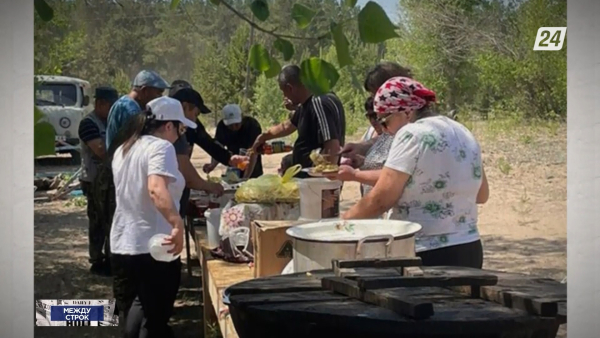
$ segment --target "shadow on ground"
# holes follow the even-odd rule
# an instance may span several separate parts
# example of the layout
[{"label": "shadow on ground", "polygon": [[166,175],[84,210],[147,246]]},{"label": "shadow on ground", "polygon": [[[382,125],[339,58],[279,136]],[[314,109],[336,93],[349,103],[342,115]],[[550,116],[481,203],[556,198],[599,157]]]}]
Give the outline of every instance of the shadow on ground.
[{"label": "shadow on ground", "polygon": [[484,268],[520,273],[529,274],[552,279],[561,280],[566,276],[566,239],[559,239],[551,240],[538,237],[534,238],[518,239],[508,238],[501,236],[483,236],[484,251]]}]

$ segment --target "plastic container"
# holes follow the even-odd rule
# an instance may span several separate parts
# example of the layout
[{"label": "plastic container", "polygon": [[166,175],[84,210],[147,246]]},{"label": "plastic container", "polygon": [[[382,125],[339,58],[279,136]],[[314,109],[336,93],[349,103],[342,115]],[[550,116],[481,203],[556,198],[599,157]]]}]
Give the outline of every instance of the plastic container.
[{"label": "plastic container", "polygon": [[342,183],[341,181],[333,181],[326,178],[308,178],[304,179],[296,179],[298,185],[300,196],[300,219],[305,220],[319,220],[339,217],[339,210],[340,194]]},{"label": "plastic container", "polygon": [[211,248],[215,248],[219,246],[220,242],[220,237],[219,233],[221,213],[222,209],[219,208],[215,209],[210,209],[205,212],[204,215],[206,219],[207,229],[207,234],[208,246]]},{"label": "plastic container", "polygon": [[170,262],[178,259],[180,255],[174,255],[167,252],[173,248],[173,245],[163,245],[163,244],[167,236],[169,235],[160,233],[162,234],[157,234],[151,237],[148,243],[150,253],[153,258],[158,261],[165,262]]}]

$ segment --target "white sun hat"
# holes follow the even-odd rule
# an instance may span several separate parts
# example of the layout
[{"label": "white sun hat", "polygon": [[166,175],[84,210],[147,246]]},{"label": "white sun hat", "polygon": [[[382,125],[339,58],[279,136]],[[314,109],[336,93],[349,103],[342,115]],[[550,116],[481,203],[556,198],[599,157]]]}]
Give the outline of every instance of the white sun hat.
[{"label": "white sun hat", "polygon": [[193,129],[197,128],[196,123],[186,118],[184,114],[183,108],[181,102],[175,99],[166,96],[162,96],[151,101],[147,104],[147,106],[155,116],[155,119],[161,121],[178,121],[182,123],[188,127]]}]

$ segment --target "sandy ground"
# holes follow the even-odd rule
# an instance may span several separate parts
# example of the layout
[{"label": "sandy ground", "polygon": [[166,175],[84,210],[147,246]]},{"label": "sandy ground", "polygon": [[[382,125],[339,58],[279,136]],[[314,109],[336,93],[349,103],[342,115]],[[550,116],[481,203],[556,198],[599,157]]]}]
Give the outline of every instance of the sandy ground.
[{"label": "sandy ground", "polygon": [[[487,127],[478,124],[473,128],[483,147],[485,168],[490,184],[491,195],[488,203],[481,207],[479,228],[482,235],[485,251],[485,268],[524,273],[561,280],[566,276],[566,127],[562,126],[556,130],[541,133],[525,129],[511,132],[507,135],[489,132]],[[87,220],[84,209],[62,201],[57,202],[35,203],[35,299],[80,298],[96,299],[112,297],[111,280],[89,274],[87,246]],[[202,337],[199,269],[196,265],[192,279],[182,270],[182,282],[172,323],[178,337]],[[36,327],[35,337],[118,337],[118,330],[114,328],[75,328],[66,330]],[[342,194],[342,208],[346,209],[360,197],[357,184],[346,184]],[[279,165],[282,155],[263,156],[263,164],[266,172],[275,173]],[[209,161],[207,155],[196,146],[192,162],[198,168]],[[563,328],[560,336],[566,336]]]}]

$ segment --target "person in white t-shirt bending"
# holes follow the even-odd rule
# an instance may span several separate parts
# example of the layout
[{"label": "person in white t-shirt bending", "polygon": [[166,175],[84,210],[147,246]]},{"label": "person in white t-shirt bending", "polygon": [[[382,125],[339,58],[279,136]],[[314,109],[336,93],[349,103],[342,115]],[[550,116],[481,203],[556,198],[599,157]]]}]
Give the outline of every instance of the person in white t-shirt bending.
[{"label": "person in white t-shirt bending", "polygon": [[388,80],[381,86],[374,97],[374,109],[381,124],[394,138],[387,160],[382,171],[374,176],[368,171],[352,171],[352,175],[357,176],[359,182],[372,182],[374,189],[343,215],[343,219],[363,219],[377,216],[393,207],[390,218],[411,221],[421,224],[423,228],[416,236],[416,250],[425,265],[463,266],[481,268],[483,261],[483,250],[477,227],[478,215],[478,204],[485,203],[489,195],[489,189],[483,166],[480,146],[468,129],[454,120],[434,113],[430,105],[435,102],[435,93],[416,81],[405,77],[396,77]]},{"label": "person in white t-shirt bending", "polygon": [[148,245],[149,239],[156,234],[168,234],[165,244],[174,246],[171,252],[179,255],[183,246],[183,221],[179,213],[179,203],[185,184],[184,179],[178,168],[177,158],[173,144],[185,131],[187,127],[196,128],[196,124],[185,118],[181,102],[168,97],[160,97],[149,102],[145,111],[131,118],[119,138],[123,143],[117,147],[112,158],[112,167],[115,185],[116,205],[110,236],[110,241],[112,252],[111,263],[114,279],[114,291],[118,310],[124,314],[126,337],[174,337],[168,324],[173,308],[180,281],[181,262],[178,258],[171,262],[156,261],[151,257]]}]

